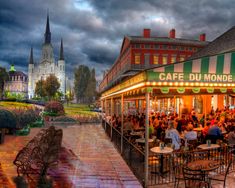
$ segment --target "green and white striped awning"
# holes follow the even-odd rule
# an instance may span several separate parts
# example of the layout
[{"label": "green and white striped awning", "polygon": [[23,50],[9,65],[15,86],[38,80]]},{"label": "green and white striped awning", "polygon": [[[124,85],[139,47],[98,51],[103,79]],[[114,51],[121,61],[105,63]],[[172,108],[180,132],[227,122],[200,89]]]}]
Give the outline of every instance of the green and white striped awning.
[{"label": "green and white striped awning", "polygon": [[[159,74],[162,73],[159,77],[159,80],[155,77],[156,82],[157,81],[163,81],[165,78],[165,81],[194,81],[217,82],[234,82],[235,80],[235,52],[232,52],[228,53],[220,54],[213,56],[205,57],[198,59],[187,61],[180,63],[172,64],[160,67],[150,70],[150,72]],[[166,80],[167,73],[182,73],[178,75],[174,74],[174,79],[170,79],[171,75],[168,74],[168,78]],[[182,79],[178,79],[178,77],[180,78]],[[194,79],[197,78],[196,80]]]},{"label": "green and white striped awning", "polygon": [[215,56],[205,57],[198,59],[193,60],[180,63],[173,64],[162,67],[156,68],[153,70],[156,72],[182,72],[201,73],[220,74],[235,74],[235,54],[234,52],[232,53],[220,54]]}]

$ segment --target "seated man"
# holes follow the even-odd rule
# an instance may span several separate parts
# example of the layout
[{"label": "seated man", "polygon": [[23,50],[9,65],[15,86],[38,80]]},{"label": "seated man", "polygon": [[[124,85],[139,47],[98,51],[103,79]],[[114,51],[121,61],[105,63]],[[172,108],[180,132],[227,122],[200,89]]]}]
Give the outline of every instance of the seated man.
[{"label": "seated man", "polygon": [[215,120],[213,125],[209,128],[208,133],[208,134],[207,138],[211,140],[212,143],[216,143],[216,140],[219,139],[223,139],[223,136],[221,131],[219,127],[218,126],[218,122],[219,121]]},{"label": "seated man", "polygon": [[171,138],[172,140],[172,144],[174,145],[174,149],[176,150],[180,149],[181,142],[179,133],[174,127],[174,123],[173,121],[169,121],[168,129],[166,130],[165,134],[165,138]]}]

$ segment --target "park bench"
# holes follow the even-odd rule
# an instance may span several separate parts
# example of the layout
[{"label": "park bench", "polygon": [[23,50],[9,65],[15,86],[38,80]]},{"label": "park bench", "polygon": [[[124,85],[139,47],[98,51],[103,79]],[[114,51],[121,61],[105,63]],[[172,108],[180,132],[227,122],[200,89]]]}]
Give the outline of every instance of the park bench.
[{"label": "park bench", "polygon": [[31,140],[29,142],[25,147],[20,150],[15,159],[13,163],[16,165],[17,169],[18,176],[22,175],[25,176],[25,175],[31,179],[32,179],[31,175],[37,175],[40,177],[46,176],[46,175],[48,168],[52,167],[58,164],[59,153],[61,148],[62,138],[63,134],[61,129],[56,130],[54,126],[51,126],[47,129],[43,129]]}]

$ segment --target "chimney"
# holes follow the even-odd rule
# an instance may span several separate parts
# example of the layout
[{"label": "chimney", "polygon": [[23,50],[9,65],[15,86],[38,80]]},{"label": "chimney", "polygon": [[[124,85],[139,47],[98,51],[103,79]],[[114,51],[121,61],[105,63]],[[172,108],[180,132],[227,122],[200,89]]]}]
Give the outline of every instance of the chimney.
[{"label": "chimney", "polygon": [[169,33],[169,38],[175,38],[175,29],[171,29]]},{"label": "chimney", "polygon": [[151,38],[150,37],[151,30],[149,29],[143,29],[143,37],[147,38]]},{"label": "chimney", "polygon": [[200,41],[206,41],[206,34],[204,33],[200,35],[199,38]]}]

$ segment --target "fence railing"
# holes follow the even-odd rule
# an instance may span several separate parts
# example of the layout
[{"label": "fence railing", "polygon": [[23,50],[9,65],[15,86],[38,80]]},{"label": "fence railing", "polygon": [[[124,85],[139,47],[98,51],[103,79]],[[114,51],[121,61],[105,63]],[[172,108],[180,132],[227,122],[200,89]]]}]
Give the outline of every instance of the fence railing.
[{"label": "fence railing", "polygon": [[[223,144],[218,148],[206,150],[201,150],[185,151],[173,152],[169,154],[157,154],[150,151],[149,154],[149,166],[148,173],[149,171],[148,185],[151,186],[163,184],[172,183],[175,181],[175,173],[183,173],[176,170],[182,169],[181,167],[189,162],[191,162],[199,159],[202,160],[212,160],[221,164],[213,173],[217,174],[221,174],[225,173],[226,167],[230,160],[232,160],[232,164],[230,168],[230,172],[235,170],[235,154],[231,157],[227,156],[233,154],[234,147]],[[124,136],[123,139],[123,152],[121,153],[121,132],[108,124],[107,122],[105,126],[105,121],[102,121],[102,125],[105,129],[106,134],[110,137],[112,142],[113,142],[117,149],[121,154],[124,159],[140,182],[144,185],[144,163],[145,155],[143,150],[136,145],[129,139]],[[111,136],[111,129],[112,131],[112,139]]]}]

